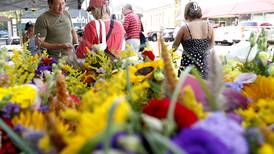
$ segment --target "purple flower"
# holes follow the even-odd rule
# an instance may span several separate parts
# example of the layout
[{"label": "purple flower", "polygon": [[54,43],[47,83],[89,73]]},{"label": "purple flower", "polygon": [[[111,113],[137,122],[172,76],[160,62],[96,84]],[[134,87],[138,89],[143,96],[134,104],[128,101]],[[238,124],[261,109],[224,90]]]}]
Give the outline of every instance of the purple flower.
[{"label": "purple flower", "polygon": [[[132,154],[136,154],[137,152],[131,150],[126,147],[122,144],[121,143],[121,139],[129,136],[130,135],[126,132],[118,132],[114,134],[110,140],[110,144],[111,148],[119,151],[123,151],[123,153]],[[104,148],[103,145],[103,143],[99,143],[101,144],[98,144],[95,150],[100,150]],[[138,137],[137,135],[136,137]]]},{"label": "purple flower", "polygon": [[52,66],[38,66],[37,70],[36,75],[39,76],[43,73],[42,72],[46,71],[46,70],[51,72],[52,70]]},{"label": "purple flower", "polygon": [[188,129],[183,129],[172,139],[172,143],[173,142],[189,154],[230,154],[230,152],[226,146],[225,144],[224,144],[216,137],[209,132],[205,130],[197,128],[196,129],[192,129],[186,128]]},{"label": "purple flower", "polygon": [[244,96],[240,93],[236,91],[228,89],[225,89],[223,92],[224,98],[225,96],[227,106],[226,111],[232,111],[240,107],[241,108],[246,109],[248,105],[249,101],[250,102],[248,98]]},{"label": "purple flower", "polygon": [[225,115],[227,115],[227,117],[233,120],[239,124],[241,124],[241,123],[243,120],[243,118],[239,115],[234,112],[229,112]]},{"label": "purple flower", "polygon": [[225,83],[225,86],[228,88],[230,88],[238,92],[242,92],[241,91],[243,87],[243,83],[237,82],[227,82],[229,83]]},{"label": "purple flower", "polygon": [[98,68],[96,72],[100,74],[104,74],[106,71],[105,72],[104,68],[100,67],[99,70]]},{"label": "purple flower", "polygon": [[239,75],[238,75],[234,81],[242,84],[249,84],[255,82],[257,78],[257,75],[254,73],[243,73]]},{"label": "purple flower", "polygon": [[20,105],[11,103],[9,102],[6,106],[1,109],[2,115],[2,116],[6,118],[10,118],[14,115],[19,113],[20,111]]},{"label": "purple flower", "polygon": [[49,107],[46,105],[41,105],[39,109],[38,110],[43,113],[48,112],[49,111]]},{"label": "purple flower", "polygon": [[194,125],[195,128],[200,128],[206,130],[210,132],[222,141],[229,149],[231,154],[247,154],[248,152],[248,145],[244,137],[243,138],[244,129],[239,124],[232,120],[228,118],[227,118],[225,114],[221,112],[216,112],[210,114],[207,119],[204,120],[199,122]]},{"label": "purple flower", "polygon": [[15,131],[21,133],[25,131],[27,129],[23,127],[23,126],[19,124],[15,126],[14,129]]}]

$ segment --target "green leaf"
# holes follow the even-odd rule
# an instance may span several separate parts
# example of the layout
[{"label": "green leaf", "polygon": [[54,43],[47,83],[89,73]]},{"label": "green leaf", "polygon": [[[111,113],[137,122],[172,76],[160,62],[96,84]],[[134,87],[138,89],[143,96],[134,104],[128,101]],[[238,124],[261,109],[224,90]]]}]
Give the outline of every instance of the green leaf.
[{"label": "green leaf", "polygon": [[91,154],[93,149],[95,148],[98,143],[99,143],[103,136],[103,133],[100,133],[91,138],[83,145],[82,146],[78,152],[76,153],[79,154]]},{"label": "green leaf", "polygon": [[172,153],[177,154],[186,154],[183,150],[173,143],[172,143],[170,139],[166,137],[161,135],[161,134],[153,132],[145,132],[144,134],[146,138],[149,142],[150,146],[152,147],[153,153],[162,154],[168,153],[167,152],[167,150],[170,150]]}]

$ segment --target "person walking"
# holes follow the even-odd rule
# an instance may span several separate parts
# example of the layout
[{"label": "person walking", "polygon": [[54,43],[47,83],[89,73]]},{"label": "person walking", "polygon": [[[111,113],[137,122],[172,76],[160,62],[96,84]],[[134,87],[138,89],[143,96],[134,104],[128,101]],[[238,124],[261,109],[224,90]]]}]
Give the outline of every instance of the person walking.
[{"label": "person walking", "polygon": [[181,60],[181,65],[178,73],[179,77],[181,72],[182,71],[188,66],[193,65],[197,68],[201,75],[203,79],[207,79],[208,77],[208,60],[210,52],[210,49],[213,48],[214,44],[214,33],[213,29],[207,21],[203,21],[202,18],[202,11],[201,9],[196,2],[190,2],[186,5],[185,9],[184,16],[186,20],[187,21],[185,25],[181,27],[177,34],[174,42],[172,46],[175,51],[181,43],[184,49]]},{"label": "person walking", "polygon": [[30,51],[32,55],[35,55],[36,53],[35,39],[34,30],[34,26],[31,22],[27,22],[25,26],[25,35],[23,35],[23,43],[29,42],[27,44],[27,49]]},{"label": "person walking", "polygon": [[72,50],[74,45],[78,44],[78,41],[77,34],[74,29],[71,18],[70,14],[66,11],[64,10],[65,6],[65,0],[48,0],[49,10],[44,13],[37,18],[35,25],[35,34],[37,37],[38,41],[38,46],[41,47],[46,48],[49,55],[58,59],[64,56],[69,55]]},{"label": "person walking", "polygon": [[141,26],[141,22],[138,15],[134,13],[131,5],[130,4],[126,4],[122,9],[122,12],[124,16],[124,20],[123,25],[126,32],[126,38],[125,38],[127,43],[130,44],[135,52],[138,52],[140,47],[140,40]]},{"label": "person walking", "polygon": [[102,45],[100,50],[103,50],[113,57],[115,57],[119,56],[120,52],[121,51],[125,33],[125,31],[122,25],[119,21],[115,20],[110,20],[110,16],[111,14],[106,0],[90,0],[89,6],[87,10],[91,12],[95,19],[91,21],[85,26],[84,33],[82,40],[76,50],[76,54],[78,58],[82,59],[86,57],[88,50],[85,48],[87,48],[92,51],[95,51],[99,49],[94,49],[95,45]]}]

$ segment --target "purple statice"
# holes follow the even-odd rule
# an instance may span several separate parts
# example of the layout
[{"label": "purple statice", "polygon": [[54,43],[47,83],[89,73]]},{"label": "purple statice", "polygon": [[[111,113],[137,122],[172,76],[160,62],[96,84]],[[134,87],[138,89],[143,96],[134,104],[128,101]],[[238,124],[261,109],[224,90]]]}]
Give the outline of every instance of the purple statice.
[{"label": "purple statice", "polygon": [[22,134],[23,138],[28,141],[33,149],[37,154],[41,154],[43,153],[40,149],[38,143],[39,145],[39,141],[45,134],[42,132],[35,131],[31,129],[27,129],[27,127],[24,132]]},{"label": "purple statice", "polygon": [[56,64],[57,62],[55,58],[53,57],[43,57],[39,63],[37,69],[36,75],[39,76],[43,73],[41,72],[47,71],[51,72],[52,70],[52,64]]},{"label": "purple statice", "polygon": [[25,131],[27,129],[23,127],[23,126],[19,124],[15,126],[14,129],[16,132],[21,133]]},{"label": "purple statice", "polygon": [[46,105],[41,105],[38,110],[39,111],[43,113],[48,112],[49,111],[49,107]]},{"label": "purple statice", "polygon": [[225,113],[221,112],[214,112],[216,113],[211,113],[206,119],[197,123],[192,127],[196,128],[200,128],[206,130],[210,132],[218,138],[228,147],[231,154],[247,154],[248,152],[248,144],[243,135],[244,131],[244,128],[240,126],[237,122],[226,117]]},{"label": "purple statice", "polygon": [[106,72],[104,68],[100,67],[99,70],[98,68],[96,72],[100,74],[104,74]]},{"label": "purple statice", "polygon": [[189,154],[230,154],[230,152],[227,146],[211,133],[205,130],[198,128],[191,129],[187,128],[188,129],[182,129],[176,136],[172,138],[172,142]]},{"label": "purple statice", "polygon": [[241,123],[243,120],[243,118],[238,114],[234,112],[229,112],[225,115],[227,115],[227,117],[233,120],[239,124],[241,124]]},{"label": "purple statice", "polygon": [[232,89],[238,92],[242,92],[241,91],[244,85],[242,84],[244,83],[238,82],[227,82],[226,84],[225,82],[225,87]]},{"label": "purple statice", "polygon": [[234,82],[237,82],[241,84],[250,84],[256,81],[257,77],[258,76],[254,73],[243,73],[239,75],[235,78]]},{"label": "purple statice", "polygon": [[50,71],[51,73],[52,69],[52,66],[38,66],[36,74],[37,76],[41,76],[42,72],[46,71]]},{"label": "purple statice", "polygon": [[225,86],[234,90],[238,92],[242,92],[241,91],[245,84],[249,84],[254,82],[256,80],[257,76],[256,74],[252,73],[243,73],[239,75],[235,78],[234,82],[231,82],[225,83]]},{"label": "purple statice", "polygon": [[20,111],[20,105],[11,103],[9,102],[8,104],[1,109],[2,116],[6,118],[10,118],[9,119],[14,115],[18,114]]}]

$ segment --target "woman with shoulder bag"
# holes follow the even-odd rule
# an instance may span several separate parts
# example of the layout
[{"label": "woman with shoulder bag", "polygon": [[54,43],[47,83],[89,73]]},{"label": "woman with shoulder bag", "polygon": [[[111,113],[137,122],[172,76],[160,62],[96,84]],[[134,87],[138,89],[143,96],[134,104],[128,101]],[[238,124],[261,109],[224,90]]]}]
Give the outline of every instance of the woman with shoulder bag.
[{"label": "woman with shoulder bag", "polygon": [[[112,57],[116,57],[119,56],[120,52],[121,51],[124,38],[125,31],[122,25],[119,21],[115,20],[111,20],[109,19],[110,11],[106,2],[106,0],[90,0],[90,3],[88,8],[87,11],[90,11],[93,16],[94,16],[95,20],[89,22],[86,26],[84,30],[84,34],[82,38],[82,40],[76,50],[76,54],[78,58],[82,59],[86,56],[88,51],[101,50],[103,50]],[[96,48],[97,46],[97,49],[93,49]]]}]

